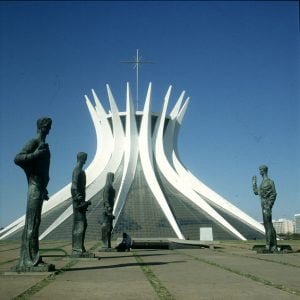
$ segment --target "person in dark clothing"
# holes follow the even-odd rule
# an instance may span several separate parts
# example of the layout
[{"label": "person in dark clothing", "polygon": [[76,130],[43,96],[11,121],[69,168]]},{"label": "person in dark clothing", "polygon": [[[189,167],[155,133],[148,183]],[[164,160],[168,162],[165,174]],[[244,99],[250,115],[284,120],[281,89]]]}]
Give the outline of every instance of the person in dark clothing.
[{"label": "person in dark clothing", "polygon": [[121,243],[117,246],[116,247],[117,251],[121,252],[130,251],[131,245],[132,247],[132,241],[130,235],[124,232],[123,234],[123,238]]}]

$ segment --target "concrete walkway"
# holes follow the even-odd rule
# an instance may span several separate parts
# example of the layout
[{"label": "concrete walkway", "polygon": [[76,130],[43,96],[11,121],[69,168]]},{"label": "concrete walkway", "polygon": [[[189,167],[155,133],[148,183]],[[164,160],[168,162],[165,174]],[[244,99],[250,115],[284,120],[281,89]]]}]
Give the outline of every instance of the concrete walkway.
[{"label": "concrete walkway", "polygon": [[[53,249],[44,253],[44,260],[49,263],[55,264],[57,271],[52,274],[31,274],[20,275],[9,272],[11,267],[16,265],[19,252],[19,242],[0,242],[0,299],[123,299],[258,299],[300,299],[300,252],[288,254],[257,254],[251,250],[254,243],[248,242],[220,242],[218,249],[188,249],[164,250],[140,249],[125,253],[113,252],[98,252],[97,241],[86,242],[86,248],[92,248],[98,259],[68,259],[60,248],[70,254],[71,246],[69,241],[46,242],[41,242],[40,249]],[[300,251],[300,241],[290,243],[295,251]]]}]

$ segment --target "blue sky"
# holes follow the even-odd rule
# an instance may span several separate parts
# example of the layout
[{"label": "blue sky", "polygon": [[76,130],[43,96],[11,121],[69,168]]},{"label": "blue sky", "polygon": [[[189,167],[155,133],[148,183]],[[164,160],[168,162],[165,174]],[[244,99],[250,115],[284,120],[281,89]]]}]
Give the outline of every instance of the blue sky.
[{"label": "blue sky", "polygon": [[70,181],[77,151],[86,151],[89,155],[87,165],[92,160],[96,146],[95,133],[84,99],[85,94],[90,95],[93,87],[108,110],[105,84],[109,83],[121,111],[125,109],[125,85],[128,80],[134,93],[135,85],[135,69],[119,61],[133,59],[138,47],[143,59],[152,60],[155,64],[142,66],[140,74],[140,102],[144,102],[148,82],[153,82],[153,96],[152,111],[161,112],[163,97],[169,85],[173,85],[170,106],[174,104],[183,89],[191,99],[181,129],[178,148],[182,162],[202,181],[257,220],[262,220],[259,198],[253,195],[251,187],[251,177],[256,174],[259,178],[258,165],[263,164],[269,165],[269,175],[275,182],[278,195],[273,211],[274,218],[293,218],[294,213],[300,213],[300,128],[299,124],[300,110],[299,10],[297,1],[219,1],[135,1],[15,2],[0,1],[0,226],[5,226],[25,213],[27,185],[25,175],[12,161],[27,140],[36,135],[36,119],[45,115],[53,118],[53,126],[48,139],[52,156],[48,193],[53,194]]}]

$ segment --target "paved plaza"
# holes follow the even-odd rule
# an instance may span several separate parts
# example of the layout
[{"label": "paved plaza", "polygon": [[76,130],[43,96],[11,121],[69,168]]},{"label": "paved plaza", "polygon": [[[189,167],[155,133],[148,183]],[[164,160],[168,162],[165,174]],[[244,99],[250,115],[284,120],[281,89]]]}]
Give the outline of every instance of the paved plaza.
[{"label": "paved plaza", "polygon": [[0,283],[1,299],[92,299],[221,299],[300,299],[300,241],[285,241],[284,244],[289,244],[293,247],[294,253],[280,254],[258,254],[251,250],[254,244],[264,243],[261,241],[253,241],[249,242],[229,241],[217,243],[215,248],[189,249],[134,249],[130,252],[101,252],[97,241],[87,241],[85,246],[93,251],[98,259],[72,259],[67,256],[71,249],[71,243],[67,241],[42,241],[40,245],[45,262],[55,264],[56,272],[50,274],[46,273],[40,273],[18,274],[10,272],[10,268],[16,265],[18,259],[20,242],[10,241],[0,241]]}]

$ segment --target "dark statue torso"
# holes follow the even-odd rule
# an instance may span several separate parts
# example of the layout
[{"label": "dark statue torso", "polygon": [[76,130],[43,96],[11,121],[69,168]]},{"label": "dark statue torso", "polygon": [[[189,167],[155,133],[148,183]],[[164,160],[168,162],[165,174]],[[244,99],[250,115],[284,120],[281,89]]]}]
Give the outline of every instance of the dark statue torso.
[{"label": "dark statue torso", "polygon": [[106,247],[111,248],[111,235],[113,227],[113,218],[114,220],[113,211],[115,194],[115,190],[112,185],[111,183],[107,183],[104,188],[103,193],[103,209],[102,218],[103,216],[102,228],[101,233],[102,231],[102,241]]},{"label": "dark statue torso", "polygon": [[113,211],[114,202],[115,194],[115,190],[112,185],[106,185],[103,192],[104,205],[103,216],[104,222],[108,222],[112,221],[113,217],[112,213]]},{"label": "dark statue torso", "polygon": [[79,170],[75,168],[75,169],[73,172],[72,181],[71,192],[73,199],[73,201],[75,201],[74,205],[75,207],[73,208],[77,208],[81,203],[85,201],[86,191],[85,192],[86,186],[86,176],[85,171],[81,170]]},{"label": "dark statue torso", "polygon": [[261,205],[263,210],[271,210],[275,201],[276,197],[276,192],[274,184],[272,180],[268,178],[265,178],[260,185],[259,190],[259,194],[261,198]]},{"label": "dark statue torso", "polygon": [[[26,144],[19,154],[16,155],[15,159],[15,163],[24,169],[29,184],[33,184],[37,185],[42,188],[46,188],[49,181],[50,156],[49,144],[45,143],[40,143],[38,139],[32,139]],[[43,148],[45,151],[37,157],[32,157],[31,153],[32,154],[38,147]]]}]

